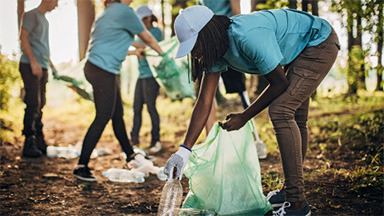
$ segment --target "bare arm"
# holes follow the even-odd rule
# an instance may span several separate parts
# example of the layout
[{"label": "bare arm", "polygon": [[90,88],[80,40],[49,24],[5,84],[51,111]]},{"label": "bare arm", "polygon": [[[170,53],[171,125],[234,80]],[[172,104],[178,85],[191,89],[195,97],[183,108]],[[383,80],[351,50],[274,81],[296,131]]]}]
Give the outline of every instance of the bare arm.
[{"label": "bare arm", "polygon": [[184,142],[184,146],[185,145],[191,148],[195,143],[202,131],[205,125],[209,115],[218,84],[219,79],[221,73],[214,73],[204,74],[203,76],[199,94],[198,98],[193,110],[190,123],[187,132]]},{"label": "bare arm", "polygon": [[146,48],[146,45],[141,43],[133,42],[132,45],[133,47],[138,48]]},{"label": "bare arm", "polygon": [[40,64],[38,62],[32,50],[29,40],[28,35],[29,37],[29,31],[25,30],[27,29],[22,28],[21,31],[20,35],[20,39],[21,47],[23,52],[28,58],[30,62],[33,75],[40,77],[42,76],[42,68]]},{"label": "bare arm", "polygon": [[283,69],[280,64],[276,68],[266,75],[264,77],[268,80],[269,84],[267,88],[263,92],[248,108],[241,113],[232,113],[227,116],[227,122],[221,124],[223,128],[229,131],[233,130],[237,130],[241,128],[246,122],[258,114],[268,106],[274,100],[279,96],[288,88],[289,82],[286,77]]},{"label": "bare arm", "polygon": [[237,15],[241,13],[240,3],[240,0],[232,0],[230,3],[232,12],[234,17],[234,15]]},{"label": "bare arm", "polygon": [[54,65],[52,61],[51,60],[50,58],[50,65],[52,72],[53,75],[57,75],[57,70]]},{"label": "bare arm", "polygon": [[153,37],[151,33],[150,33],[147,29],[142,32],[138,34],[141,40],[153,49],[159,54],[163,54],[163,52],[159,45],[158,44],[157,40]]}]

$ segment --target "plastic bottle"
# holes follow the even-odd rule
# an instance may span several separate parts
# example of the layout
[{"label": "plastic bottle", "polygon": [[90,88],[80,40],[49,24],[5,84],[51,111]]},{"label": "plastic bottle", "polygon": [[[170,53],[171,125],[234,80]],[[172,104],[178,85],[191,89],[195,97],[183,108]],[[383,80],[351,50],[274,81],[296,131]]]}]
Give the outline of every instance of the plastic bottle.
[{"label": "plastic bottle", "polygon": [[164,173],[164,167],[156,167],[158,168],[155,173],[156,173],[157,176],[159,180],[164,181],[168,178],[167,177]]},{"label": "plastic bottle", "polygon": [[153,162],[149,160],[146,159],[143,155],[139,154],[138,153],[135,157],[135,159],[130,162],[129,161],[128,167],[132,168],[132,170],[133,170],[145,173],[145,176],[148,177],[150,172],[151,172],[154,167]]},{"label": "plastic bottle", "polygon": [[47,156],[50,157],[71,158],[75,158],[78,157],[78,153],[75,147],[71,145],[69,145],[66,147],[48,146],[47,149]]},{"label": "plastic bottle", "polygon": [[92,153],[91,158],[95,158],[101,156],[103,156],[111,154],[111,151],[109,149],[103,148],[95,148]]},{"label": "plastic bottle", "polygon": [[136,183],[141,183],[145,182],[145,179],[144,178],[145,174],[141,172],[126,170],[128,169],[124,169],[110,168],[110,169],[105,172],[104,171],[104,176],[106,176],[110,181],[117,182],[122,182],[127,183],[131,182]]},{"label": "plastic bottle", "polygon": [[157,215],[160,216],[174,216],[178,215],[177,210],[180,206],[182,201],[183,189],[180,180],[176,177],[167,182],[163,188],[162,192],[158,211]]}]

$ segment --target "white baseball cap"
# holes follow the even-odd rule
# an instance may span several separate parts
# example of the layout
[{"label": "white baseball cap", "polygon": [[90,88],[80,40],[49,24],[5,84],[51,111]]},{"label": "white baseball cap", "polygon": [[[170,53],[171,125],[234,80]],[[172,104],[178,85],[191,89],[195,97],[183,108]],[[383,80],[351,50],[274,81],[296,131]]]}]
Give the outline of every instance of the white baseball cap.
[{"label": "white baseball cap", "polygon": [[182,57],[188,54],[193,48],[196,42],[198,35],[199,31],[211,20],[214,14],[208,7],[204,6],[196,5],[197,6],[192,6],[180,12],[175,21],[174,27],[177,38],[179,42],[179,46],[175,57],[178,58]]},{"label": "white baseball cap", "polygon": [[153,15],[152,10],[151,10],[147,7],[149,6],[143,5],[139,7],[138,7],[136,11],[137,14],[140,19],[142,19],[146,17],[151,16]]}]

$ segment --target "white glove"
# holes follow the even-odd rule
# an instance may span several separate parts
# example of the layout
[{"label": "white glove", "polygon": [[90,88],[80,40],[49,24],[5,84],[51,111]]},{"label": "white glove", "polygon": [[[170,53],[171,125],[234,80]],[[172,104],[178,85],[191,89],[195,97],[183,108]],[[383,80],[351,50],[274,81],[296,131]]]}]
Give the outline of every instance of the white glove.
[{"label": "white glove", "polygon": [[[184,145],[181,145],[178,151],[169,158],[164,169],[164,174],[168,175],[167,181],[168,181],[174,178],[173,177],[174,173],[176,177],[180,180],[181,180],[183,174],[184,168],[188,161],[191,154],[191,152],[190,148]],[[176,172],[175,174],[175,170],[176,168]]]}]

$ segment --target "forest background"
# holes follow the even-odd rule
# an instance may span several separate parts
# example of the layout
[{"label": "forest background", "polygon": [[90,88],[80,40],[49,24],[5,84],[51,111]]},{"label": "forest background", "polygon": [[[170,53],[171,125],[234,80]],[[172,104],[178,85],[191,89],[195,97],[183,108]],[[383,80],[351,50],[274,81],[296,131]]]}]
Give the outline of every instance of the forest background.
[{"label": "forest background", "polygon": [[[306,167],[307,191],[312,211],[320,215],[383,215],[384,172],[383,165],[384,126],[383,57],[383,0],[369,0],[281,1],[277,0],[259,1],[254,0],[250,1],[241,0],[242,14],[257,10],[279,8],[295,8],[326,18],[335,28],[341,40],[342,48],[334,67],[312,98],[309,124],[311,139]],[[24,104],[20,98],[20,93],[23,86],[18,70],[18,60],[20,55],[17,36],[17,1],[0,0],[0,143],[1,156],[0,160],[1,194],[0,215],[23,214],[69,214],[87,215],[97,211],[101,214],[155,214],[158,202],[158,194],[163,184],[154,178],[148,180],[153,186],[125,186],[108,183],[106,178],[99,187],[68,180],[76,160],[54,159],[45,159],[34,161],[20,157],[23,141],[21,134]],[[59,146],[75,145],[81,142],[94,114],[93,103],[81,97],[63,83],[50,77],[47,93],[47,105],[44,109],[45,132],[50,145]],[[60,0],[58,8],[47,15],[51,27],[50,38],[53,61],[61,74],[82,74],[81,55],[78,48],[76,0]],[[193,100],[171,101],[162,90],[158,101],[161,120],[161,136],[165,147],[158,155],[157,165],[163,167],[168,156],[178,149],[178,145],[182,142],[193,106]],[[268,146],[268,159],[261,161],[263,180],[263,190],[266,192],[280,187],[283,181],[279,160],[277,144],[265,110],[255,120],[261,138]],[[148,4],[160,20],[160,26],[164,27],[166,40],[173,36],[172,23],[180,9],[193,5],[195,1],[168,1],[164,0],[144,1],[135,0],[132,5],[133,9],[142,4]],[[122,87],[125,106],[125,117],[128,130],[132,126],[132,105],[134,84],[137,76],[137,63],[135,57],[127,57],[122,70]],[[110,124],[103,135],[99,146],[110,148],[115,155],[97,160],[93,165],[98,174],[116,165],[119,150]],[[237,95],[226,95],[222,85],[217,120],[221,120],[230,112],[242,109]],[[256,76],[247,76],[247,88],[252,101],[266,85]],[[115,191],[125,187],[134,190],[136,194],[146,197],[148,202],[144,203],[139,200],[127,201]],[[141,132],[143,149],[150,140],[150,118],[145,114]],[[109,193],[111,201],[99,204],[102,208],[85,201],[98,193]],[[39,0],[25,0],[25,11],[29,10],[39,5]],[[97,15],[103,9],[101,0],[93,1]],[[79,190],[84,196],[83,203],[75,199]],[[62,185],[62,192],[52,185]],[[205,137],[203,133],[198,142],[204,141]],[[49,186],[45,191],[35,189]],[[73,49],[66,42],[75,44]],[[37,177],[35,173],[40,173],[44,176]],[[143,189],[142,195],[137,189]],[[47,163],[53,168],[46,168]],[[185,178],[184,185],[188,184]]]}]

